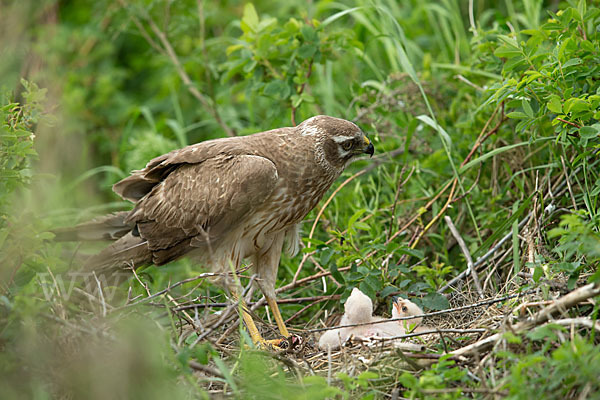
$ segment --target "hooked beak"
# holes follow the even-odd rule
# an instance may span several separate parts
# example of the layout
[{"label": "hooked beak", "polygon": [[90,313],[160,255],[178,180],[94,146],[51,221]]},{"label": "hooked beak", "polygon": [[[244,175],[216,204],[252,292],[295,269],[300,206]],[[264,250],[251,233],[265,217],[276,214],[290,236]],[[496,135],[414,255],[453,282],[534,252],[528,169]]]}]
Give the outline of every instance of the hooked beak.
[{"label": "hooked beak", "polygon": [[401,312],[398,302],[402,299],[398,296],[393,296],[392,299],[392,308],[395,309],[399,314]]},{"label": "hooked beak", "polygon": [[392,303],[391,301],[392,308],[395,308],[399,313],[400,311],[398,307],[398,301],[402,299],[398,296],[392,296]]},{"label": "hooked beak", "polygon": [[369,154],[371,158],[372,157],[374,153],[374,147],[372,143],[367,136],[363,136],[365,147],[362,153]]}]

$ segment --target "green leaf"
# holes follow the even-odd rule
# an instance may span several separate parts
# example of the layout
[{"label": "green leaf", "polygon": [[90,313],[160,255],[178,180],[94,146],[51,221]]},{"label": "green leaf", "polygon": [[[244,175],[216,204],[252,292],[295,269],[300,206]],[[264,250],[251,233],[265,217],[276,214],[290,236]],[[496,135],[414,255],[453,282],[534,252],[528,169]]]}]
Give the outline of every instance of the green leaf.
[{"label": "green leaf", "polygon": [[376,291],[379,291],[383,288],[382,283],[379,274],[375,274],[371,273],[367,276],[366,275],[364,282],[365,282],[372,288]]},{"label": "green leaf", "polygon": [[372,286],[368,284],[366,280],[364,280],[359,284],[359,289],[366,295],[373,299],[376,297],[376,291]]},{"label": "green leaf", "polygon": [[276,26],[278,22],[276,18],[266,18],[259,22],[258,27],[257,25],[256,31],[262,33],[270,31],[270,29],[267,29]]},{"label": "green leaf", "polygon": [[589,103],[584,100],[576,98],[571,98],[567,100],[566,100],[564,104],[564,112],[567,113],[585,111],[589,110]]},{"label": "green leaf", "polygon": [[293,106],[294,108],[298,108],[302,102],[303,100],[304,99],[300,96],[296,94],[295,94],[291,96],[292,107]]},{"label": "green leaf", "polygon": [[562,68],[565,69],[569,67],[574,65],[578,65],[582,63],[583,61],[579,58],[573,58],[571,59],[570,59],[562,65]]},{"label": "green leaf", "polygon": [[518,57],[522,56],[522,52],[521,50],[516,43],[513,45],[505,44],[500,46],[494,51],[494,55],[498,57],[511,59],[512,58]]},{"label": "green leaf", "polygon": [[258,64],[259,63],[255,60],[251,60],[245,64],[243,68],[243,70],[245,73],[249,73],[254,70],[254,69]]},{"label": "green leaf", "polygon": [[549,324],[538,327],[533,330],[526,333],[526,336],[531,340],[542,340],[547,339],[551,341],[558,340],[558,338],[555,331],[558,330],[565,332],[566,328],[561,326],[557,324],[549,323]]},{"label": "green leaf", "polygon": [[597,137],[600,132],[600,124],[595,124],[591,126],[586,126],[582,127],[579,131],[580,137],[586,139],[592,139],[596,137]]},{"label": "green leaf", "polygon": [[45,240],[52,240],[55,236],[55,234],[51,232],[42,232],[37,235],[38,239]]},{"label": "green leaf", "polygon": [[320,253],[320,261],[321,265],[328,265],[329,262],[331,258],[334,253],[334,250],[330,248],[324,248]]},{"label": "green leaf", "polygon": [[509,331],[505,332],[504,331],[503,338],[507,340],[508,343],[515,344],[520,344],[522,341],[520,337],[516,335]]},{"label": "green leaf", "polygon": [[561,114],[563,112],[562,109],[562,103],[560,97],[556,95],[552,95],[549,100],[547,104],[547,108],[551,111],[557,114]]},{"label": "green leaf", "polygon": [[451,139],[447,132],[435,121],[432,120],[429,116],[425,115],[420,115],[416,117],[418,119],[425,123],[436,130],[441,136],[448,146],[449,147],[451,147],[452,143]]},{"label": "green leaf", "polygon": [[348,222],[348,226],[350,227],[354,225],[357,220],[366,212],[366,209],[362,208],[364,209],[360,209],[354,213],[351,217]]},{"label": "green leaf", "polygon": [[391,294],[399,291],[399,288],[389,285],[384,287],[380,294],[381,297],[384,298],[388,297]]},{"label": "green leaf", "polygon": [[[586,0],[579,0],[577,7],[577,11],[579,14],[580,18],[582,18],[585,16],[587,8],[586,5]],[[584,28],[585,30],[585,26],[584,24]]]},{"label": "green leaf", "polygon": [[330,271],[332,276],[338,283],[343,284],[345,283],[345,280],[343,276],[339,271],[337,266],[336,263],[331,263],[330,267]]},{"label": "green leaf", "polygon": [[524,113],[515,111],[516,112],[511,112],[507,114],[507,117],[513,119],[525,119],[529,117]]},{"label": "green leaf", "polygon": [[522,107],[526,115],[531,118],[534,118],[534,114],[530,104],[529,105],[529,101],[525,99],[524,99],[521,101]]},{"label": "green leaf", "polygon": [[288,97],[291,91],[288,85],[284,82],[280,80],[273,80],[266,85],[263,90],[264,95],[269,96],[275,97],[280,99],[284,99]]},{"label": "green leaf", "polygon": [[259,18],[255,8],[252,3],[247,3],[244,7],[243,15],[241,23],[243,32],[247,32],[246,27],[253,32],[256,32],[259,24]]},{"label": "green leaf", "polygon": [[303,92],[300,97],[301,97],[302,101],[308,103],[315,103],[315,98],[311,95],[306,92]]},{"label": "green leaf", "polygon": [[541,266],[537,265],[534,269],[533,277],[532,278],[536,283],[540,281],[539,280],[543,275],[543,270]]},{"label": "green leaf", "polygon": [[366,7],[356,7],[344,10],[332,15],[323,21],[322,20],[321,26],[325,26],[329,24],[346,15],[358,10],[365,8]]},{"label": "green leaf", "polygon": [[311,26],[307,25],[303,25],[301,28],[301,33],[304,39],[309,42],[318,42],[319,40],[318,35],[315,29]]},{"label": "green leaf", "polygon": [[370,225],[367,225],[369,224],[362,222],[358,221],[353,225],[355,229],[363,230],[366,231],[370,231],[371,229]]},{"label": "green leaf", "polygon": [[444,310],[449,308],[449,303],[446,297],[438,293],[434,292],[429,294],[423,298],[422,297],[422,302],[424,306],[430,309],[438,311]]},{"label": "green leaf", "polygon": [[307,43],[303,45],[298,48],[298,55],[303,59],[308,59],[314,56],[318,48],[316,45]]},{"label": "green leaf", "polygon": [[397,250],[399,253],[408,255],[419,259],[423,259],[424,257],[424,252],[420,250],[414,249],[408,248],[410,247],[403,246]]}]

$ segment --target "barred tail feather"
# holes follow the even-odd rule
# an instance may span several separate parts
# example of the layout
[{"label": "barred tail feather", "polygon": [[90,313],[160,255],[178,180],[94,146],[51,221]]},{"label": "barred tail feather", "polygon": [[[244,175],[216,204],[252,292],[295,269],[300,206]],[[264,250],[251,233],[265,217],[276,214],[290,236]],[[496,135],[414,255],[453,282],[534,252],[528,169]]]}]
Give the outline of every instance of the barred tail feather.
[{"label": "barred tail feather", "polygon": [[62,228],[52,231],[55,235],[54,240],[61,241],[89,241],[116,240],[123,237],[134,228],[134,224],[125,222],[126,217],[129,215],[130,211],[122,211],[99,217],[92,220],[73,227]]},{"label": "barred tail feather", "polygon": [[98,254],[90,257],[85,261],[85,270],[98,272],[122,270],[130,268],[135,268],[152,263],[152,254],[148,247],[147,242],[139,236],[135,236],[130,232],[125,235],[104,249]]}]

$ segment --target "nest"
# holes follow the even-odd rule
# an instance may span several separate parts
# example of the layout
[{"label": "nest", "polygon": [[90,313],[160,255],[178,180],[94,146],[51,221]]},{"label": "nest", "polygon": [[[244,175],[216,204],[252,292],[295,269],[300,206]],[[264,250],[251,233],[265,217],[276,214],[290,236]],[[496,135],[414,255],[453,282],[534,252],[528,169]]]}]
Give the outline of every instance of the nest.
[{"label": "nest", "polygon": [[[486,300],[481,300],[477,292],[467,287],[448,296],[450,306],[448,310],[430,313],[424,316],[423,324],[432,328],[432,332],[408,333],[405,338],[394,340],[379,339],[367,340],[349,339],[340,349],[333,351],[323,351],[318,348],[318,339],[324,328],[288,326],[294,335],[283,340],[277,349],[267,349],[263,352],[299,375],[317,374],[331,378],[339,373],[354,377],[364,371],[377,371],[380,376],[397,378],[399,373],[425,368],[439,361],[441,357],[447,357],[463,365],[476,364],[489,353],[492,347],[503,340],[501,332],[508,330],[524,331],[548,321],[553,312],[573,306],[600,292],[595,285],[586,285],[564,297],[562,290],[546,291],[539,290],[523,291],[515,284],[513,290],[501,296],[488,292]],[[239,338],[231,329],[238,326],[225,324],[206,338],[226,357],[239,351]],[[276,336],[276,332],[270,324],[258,321],[265,337]],[[203,375],[211,375],[206,371],[198,371]],[[335,317],[328,320],[335,326]]]}]

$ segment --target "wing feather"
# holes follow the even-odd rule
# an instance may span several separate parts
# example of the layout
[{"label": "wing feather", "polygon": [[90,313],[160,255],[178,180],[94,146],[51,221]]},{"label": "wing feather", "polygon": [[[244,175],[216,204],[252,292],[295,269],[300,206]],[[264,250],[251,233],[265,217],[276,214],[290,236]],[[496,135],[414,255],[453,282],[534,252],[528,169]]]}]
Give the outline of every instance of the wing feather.
[{"label": "wing feather", "polygon": [[120,196],[135,203],[151,192],[155,185],[165,180],[168,175],[177,170],[183,165],[187,164],[191,165],[202,163],[210,159],[224,155],[260,155],[261,150],[272,145],[274,140],[278,140],[278,133],[287,132],[295,128],[281,128],[252,135],[217,139],[206,141],[175,150],[155,158],[148,163],[145,168],[135,171],[128,177],[118,182],[113,186],[113,190]]},{"label": "wing feather", "polygon": [[137,224],[141,236],[148,241],[149,248],[154,251],[163,250],[177,247],[177,256],[181,255],[181,243],[185,242],[199,244],[218,239],[224,233],[233,229],[247,217],[270,196],[278,181],[278,174],[274,163],[266,158],[253,155],[226,155],[222,154],[195,164],[182,164],[153,186],[149,193],[138,201],[126,221]]}]

